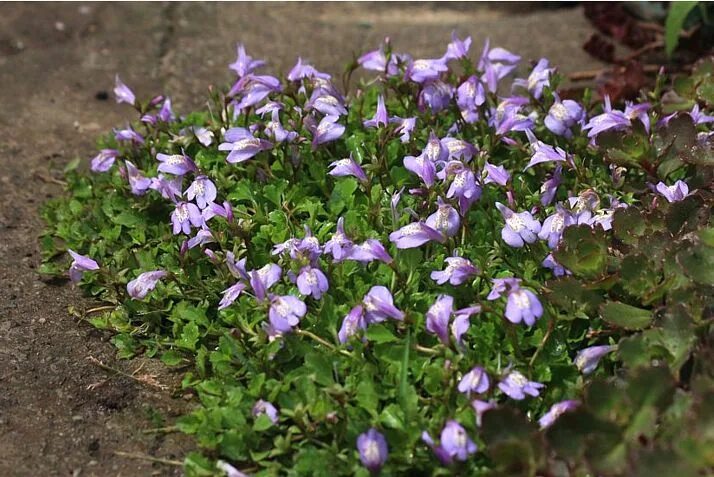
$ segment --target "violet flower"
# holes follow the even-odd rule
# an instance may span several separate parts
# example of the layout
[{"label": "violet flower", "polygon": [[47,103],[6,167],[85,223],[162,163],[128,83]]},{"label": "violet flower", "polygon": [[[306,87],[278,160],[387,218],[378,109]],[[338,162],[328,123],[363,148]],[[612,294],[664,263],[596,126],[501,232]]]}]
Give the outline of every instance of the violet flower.
[{"label": "violet flower", "polygon": [[337,262],[341,261],[348,257],[351,249],[354,245],[352,241],[346,236],[344,229],[344,217],[339,217],[337,224],[337,229],[335,233],[324,245],[324,252],[331,255],[336,263]]},{"label": "violet flower", "polygon": [[504,167],[500,165],[498,166],[491,164],[486,160],[484,167],[484,172],[486,173],[486,177],[484,178],[483,183],[494,183],[505,187],[510,179],[510,174]]},{"label": "violet flower", "polygon": [[714,122],[714,116],[704,114],[703,112],[700,112],[700,108],[698,103],[695,103],[690,112],[688,113],[696,125]]},{"label": "violet flower", "polygon": [[265,126],[265,133],[273,137],[275,141],[279,143],[286,142],[291,142],[298,138],[298,133],[294,131],[289,131],[285,129],[280,121],[279,110],[277,109],[271,111],[271,121],[267,122]]},{"label": "violet flower", "polygon": [[437,284],[442,285],[448,281],[451,285],[456,286],[460,285],[467,281],[470,277],[478,273],[479,269],[468,259],[454,255],[445,259],[447,266],[443,271],[432,271],[430,276]]},{"label": "violet flower", "polygon": [[523,400],[528,395],[535,397],[539,396],[539,390],[545,387],[543,384],[529,380],[521,373],[517,371],[511,371],[498,385],[498,387],[503,393],[516,400]]},{"label": "violet flower", "polygon": [[229,65],[229,68],[235,71],[240,79],[241,78],[249,74],[254,70],[266,64],[264,60],[254,60],[251,56],[247,55],[243,44],[237,44],[237,58],[235,62]]},{"label": "violet flower", "polygon": [[300,293],[306,296],[313,296],[314,299],[319,300],[324,292],[328,290],[329,286],[327,278],[323,272],[319,269],[311,266],[307,266],[302,268],[297,278],[297,286]]},{"label": "violet flower", "polygon": [[424,431],[421,436],[422,441],[428,445],[434,453],[435,455],[443,465],[450,465],[453,463],[453,459],[451,455],[440,445],[436,445],[433,439],[427,431]]},{"label": "violet flower", "polygon": [[198,175],[186,191],[186,196],[188,200],[194,200],[200,209],[205,209],[212,203],[215,201],[217,194],[217,190],[213,182],[204,175]]},{"label": "violet flower", "polygon": [[199,142],[201,144],[206,147],[210,146],[213,142],[214,134],[212,131],[204,127],[194,126],[190,126],[186,130],[191,132]]},{"label": "violet flower", "polygon": [[316,88],[313,92],[308,102],[306,103],[305,108],[309,110],[313,109],[325,115],[338,117],[347,114],[347,110],[344,105],[342,99],[334,94],[323,88]]},{"label": "violet flower", "polygon": [[167,271],[159,270],[152,271],[141,273],[138,277],[127,284],[127,291],[131,298],[140,300],[146,297],[149,292],[154,289],[161,279],[168,275]]},{"label": "violet flower", "polygon": [[517,278],[511,277],[506,278],[498,278],[492,279],[493,286],[488,295],[486,300],[492,301],[500,298],[504,293],[519,289],[522,280]]},{"label": "violet flower", "polygon": [[407,67],[404,77],[405,81],[412,81],[417,83],[421,83],[438,79],[441,73],[448,71],[448,68],[444,60],[440,58],[441,59],[418,59],[411,62]]},{"label": "violet flower", "polygon": [[163,198],[174,201],[182,195],[182,176],[168,178],[162,174],[159,174],[158,177],[153,177],[150,187],[151,189],[159,192]]},{"label": "violet flower", "polygon": [[426,330],[430,333],[436,335],[444,345],[449,345],[449,331],[448,327],[451,316],[453,312],[453,297],[449,295],[439,295],[434,303],[429,309],[426,314]]},{"label": "violet flower", "polygon": [[338,340],[343,344],[360,329],[364,330],[367,326],[364,316],[364,308],[362,305],[358,305],[353,307],[343,320],[341,327],[338,333]]},{"label": "violet flower", "polygon": [[418,106],[420,111],[426,111],[428,107],[435,114],[447,108],[454,94],[453,87],[449,84],[439,80],[436,80],[425,83],[419,94],[418,101]]},{"label": "violet flower", "polygon": [[314,77],[326,80],[328,80],[332,77],[329,74],[320,72],[308,63],[303,63],[302,58],[298,56],[298,59],[296,63],[287,75],[287,79],[290,81],[298,81],[304,78],[312,78]]},{"label": "violet flower", "polygon": [[258,301],[262,301],[265,299],[267,291],[276,283],[280,280],[282,274],[282,270],[280,266],[276,264],[267,264],[259,269],[250,271],[247,275],[250,277],[249,282]]},{"label": "violet flower", "polygon": [[517,213],[499,202],[496,202],[496,206],[501,213],[505,221],[505,225],[501,233],[502,239],[510,246],[516,248],[523,247],[525,243],[534,243],[541,228],[540,223],[527,211]]},{"label": "violet flower", "polygon": [[331,116],[327,115],[314,127],[310,127],[313,137],[312,143],[313,149],[316,149],[318,145],[333,141],[341,137],[345,130],[345,126],[337,123],[339,116]]},{"label": "violet flower", "polygon": [[599,115],[592,117],[588,123],[583,128],[583,130],[589,130],[588,137],[591,138],[595,137],[601,133],[610,130],[621,130],[630,127],[631,123],[630,119],[621,111],[612,109],[609,96],[605,96],[604,101],[604,112]]},{"label": "violet flower", "polygon": [[[391,54],[388,62],[383,45],[378,50],[374,50],[366,53],[359,57],[357,61],[362,68],[369,70],[377,71],[381,73],[386,73],[387,76],[395,76],[398,72],[398,67],[397,63],[399,55]],[[388,43],[388,38],[386,42]]]},{"label": "violet flower", "polygon": [[543,312],[543,307],[535,294],[530,290],[518,288],[509,292],[506,306],[505,317],[511,322],[515,324],[523,322],[529,326],[533,326],[536,320],[542,316]]},{"label": "violet flower", "polygon": [[270,420],[273,424],[277,424],[279,420],[278,412],[274,405],[270,402],[259,399],[254,405],[251,412],[253,416],[257,418],[262,415],[266,415]]},{"label": "violet flower", "polygon": [[379,240],[375,239],[367,239],[364,243],[352,246],[349,250],[345,259],[357,261],[361,263],[369,263],[375,260],[379,260],[387,264],[392,264],[393,259],[386,250]]},{"label": "violet flower", "polygon": [[436,241],[442,243],[445,241],[444,235],[420,221],[411,223],[402,227],[389,235],[389,240],[393,243],[400,249],[405,249],[418,247],[429,241]]},{"label": "violet flower", "polygon": [[464,140],[451,137],[443,137],[440,141],[447,150],[448,152],[448,159],[455,159],[462,160],[466,162],[470,161],[474,155],[478,153],[478,148]]},{"label": "violet flower", "polygon": [[532,151],[532,155],[530,160],[524,170],[526,170],[534,165],[546,162],[563,162],[567,160],[566,154],[564,150],[558,147],[554,147],[546,144],[536,138],[530,130],[525,130],[530,143],[530,147]]},{"label": "violet flower", "polygon": [[222,292],[223,297],[219,303],[218,310],[224,309],[231,305],[241,294],[248,286],[243,282],[239,281],[233,285]]},{"label": "violet flower", "polygon": [[616,346],[606,345],[599,346],[594,346],[583,349],[577,353],[574,362],[579,371],[586,375],[592,373],[596,368],[601,358],[607,354],[615,350]]},{"label": "violet flower", "polygon": [[415,127],[416,123],[416,117],[405,118],[401,118],[396,116],[389,118],[389,122],[397,124],[397,126],[395,129],[395,133],[400,134],[400,141],[403,143],[408,143],[411,139],[411,134]]},{"label": "violet flower", "polygon": [[541,58],[536,65],[530,74],[527,80],[523,79],[515,79],[512,85],[526,88],[531,93],[535,99],[541,99],[543,88],[550,85],[549,78],[555,68],[549,68],[549,63],[547,59]]},{"label": "violet flower", "polygon": [[671,203],[681,201],[689,195],[689,190],[688,185],[683,181],[677,180],[674,185],[670,186],[664,185],[666,183],[660,182],[656,185],[655,190],[664,197],[667,201]]},{"label": "violet flower", "polygon": [[373,286],[363,298],[362,302],[365,312],[365,319],[368,324],[382,322],[387,318],[391,318],[402,321],[404,317],[404,313],[398,309],[393,304],[393,299],[389,290],[383,286]]},{"label": "violet flower", "polygon": [[429,159],[423,154],[416,156],[406,156],[403,161],[404,167],[409,171],[417,175],[428,188],[432,187],[435,181],[436,170],[434,162]]},{"label": "violet flower", "polygon": [[538,235],[541,240],[547,240],[548,247],[552,249],[556,248],[561,238],[564,231],[568,226],[573,225],[575,221],[571,213],[560,205],[557,205],[555,213],[545,219]]},{"label": "violet flower", "polygon": [[480,428],[482,424],[483,414],[488,411],[497,408],[497,404],[492,401],[488,401],[474,400],[471,405],[476,413],[476,425]]},{"label": "violet flower", "polygon": [[127,103],[131,105],[135,105],[136,100],[134,94],[130,88],[120,80],[118,73],[115,77],[115,84],[114,93],[116,97],[116,103]]},{"label": "violet flower", "polygon": [[171,220],[173,228],[173,234],[176,235],[182,232],[187,235],[189,235],[191,230],[191,226],[198,228],[204,224],[203,218],[199,208],[194,203],[178,202],[175,206],[175,208],[171,215]]},{"label": "violet flower", "polygon": [[447,50],[445,54],[441,59],[445,61],[466,58],[468,54],[472,40],[470,36],[461,41],[456,35],[456,32],[453,30],[451,35],[452,41],[447,46]]},{"label": "violet flower", "polygon": [[378,95],[377,108],[374,116],[372,119],[364,120],[362,124],[366,127],[374,127],[372,128],[386,127],[389,122],[388,116],[384,101],[384,97],[382,95]]},{"label": "violet flower", "polygon": [[220,470],[225,473],[226,477],[249,477],[248,475],[240,471],[231,465],[224,461],[218,460],[216,463],[216,468]]},{"label": "violet flower", "polygon": [[102,149],[91,161],[91,166],[90,168],[92,172],[107,172],[112,166],[119,155],[119,151],[114,149]]},{"label": "violet flower", "polygon": [[278,296],[273,295],[270,299],[269,318],[270,325],[276,334],[280,335],[291,332],[293,328],[299,324],[301,318],[306,314],[307,310],[305,303],[292,295]]},{"label": "violet flower", "polygon": [[467,460],[468,456],[476,452],[477,448],[476,444],[470,439],[465,430],[456,420],[449,420],[443,429],[440,438],[440,445],[448,456],[454,459],[461,461]]},{"label": "violet flower", "polygon": [[554,134],[565,137],[569,139],[572,137],[572,127],[577,124],[582,123],[585,118],[585,112],[582,106],[575,101],[568,99],[562,101],[556,96],[555,101],[550,108],[548,113],[544,120],[545,126]]},{"label": "violet flower", "polygon": [[471,169],[459,161],[451,161],[436,175],[440,178],[445,179],[453,175],[453,179],[446,194],[447,198],[457,198],[459,202],[459,208],[464,216],[473,203],[479,199],[482,192],[481,187],[477,185],[475,175]]},{"label": "violet flower", "polygon": [[564,400],[553,405],[546,414],[541,417],[538,422],[541,429],[549,428],[556,420],[559,417],[566,412],[573,410],[579,406],[580,402],[576,400]]},{"label": "violet flower", "polygon": [[457,310],[454,313],[454,318],[451,325],[451,332],[457,345],[462,347],[462,337],[468,330],[470,326],[470,315],[481,313],[482,307],[479,305],[475,305]]},{"label": "violet flower", "polygon": [[459,392],[466,394],[469,398],[471,393],[482,394],[489,390],[490,384],[489,377],[483,368],[478,366],[473,368],[463,376],[458,385]]},{"label": "violet flower", "polygon": [[235,111],[240,111],[249,107],[256,105],[266,98],[270,94],[281,90],[280,80],[272,76],[266,75],[258,75],[248,74],[239,80],[231,89],[227,95],[230,97],[241,93],[241,100],[235,106]]},{"label": "violet flower", "polygon": [[362,464],[372,473],[378,472],[384,464],[388,456],[388,449],[386,440],[383,435],[373,428],[370,428],[367,432],[359,435],[357,439],[357,447]]},{"label": "violet flower", "polygon": [[152,183],[151,179],[144,176],[132,162],[126,160],[125,163],[127,174],[127,176],[132,194],[139,196],[144,195],[150,187]]},{"label": "violet flower", "polygon": [[249,130],[241,127],[237,127],[227,130],[224,134],[224,140],[227,141],[222,143],[217,147],[221,151],[231,151],[225,160],[230,163],[239,163],[247,161],[262,151],[268,150],[272,148],[272,143],[263,139],[255,138]]},{"label": "violet flower", "polygon": [[87,256],[79,254],[68,248],[68,252],[73,260],[69,269],[69,276],[71,281],[76,283],[80,281],[84,272],[87,271],[99,270],[99,266],[97,262]]},{"label": "violet flower", "polygon": [[333,168],[327,173],[334,177],[352,176],[357,178],[362,184],[369,182],[369,180],[361,166],[356,162],[351,153],[349,158],[341,159],[333,162],[327,166]]},{"label": "violet flower", "polygon": [[487,39],[480,59],[478,65],[478,69],[484,73],[483,77],[490,93],[495,93],[498,88],[498,82],[514,70],[517,66],[521,58],[517,55],[513,54],[502,48],[495,48],[491,49],[489,40]]},{"label": "violet flower", "polygon": [[456,95],[456,100],[460,110],[463,119],[468,123],[472,123],[479,119],[478,107],[484,104],[486,100],[485,91],[481,82],[474,74],[457,88]]},{"label": "violet flower", "polygon": [[209,228],[204,228],[199,230],[196,235],[187,241],[187,245],[189,249],[191,249],[197,246],[202,245],[200,246],[210,243],[215,243],[215,239]]},{"label": "violet flower", "polygon": [[134,130],[130,127],[125,129],[121,130],[114,129],[115,137],[116,141],[129,141],[136,144],[144,144],[145,141],[143,136]]},{"label": "violet flower", "polygon": [[437,207],[438,205],[437,211],[432,214],[426,219],[425,224],[435,230],[442,233],[447,237],[452,237],[457,234],[460,226],[460,217],[457,211],[447,202],[444,202],[439,196]]},{"label": "violet flower", "polygon": [[191,159],[191,158],[184,154],[177,154],[169,155],[161,153],[158,153],[155,158],[162,163],[158,167],[158,171],[172,174],[178,176],[182,176],[190,172],[197,172],[197,168],[195,164]]},{"label": "violet flower", "polygon": [[561,181],[562,166],[558,163],[552,174],[543,184],[540,190],[541,194],[540,201],[543,206],[547,206],[552,202],[554,198]]},{"label": "violet flower", "polygon": [[552,270],[555,277],[559,277],[567,275],[571,275],[571,272],[557,262],[554,257],[552,253],[549,253],[542,262],[541,265],[545,268]]}]

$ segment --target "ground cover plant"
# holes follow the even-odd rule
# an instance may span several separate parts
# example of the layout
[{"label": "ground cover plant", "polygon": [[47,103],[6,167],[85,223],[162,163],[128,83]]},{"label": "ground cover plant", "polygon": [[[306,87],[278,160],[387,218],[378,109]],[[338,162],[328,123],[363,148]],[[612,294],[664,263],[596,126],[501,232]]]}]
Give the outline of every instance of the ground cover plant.
[{"label": "ground cover plant", "polygon": [[[95,326],[115,332],[114,342],[121,357],[156,356],[168,366],[188,369],[181,386],[196,393],[197,409],[177,422],[178,430],[194,435],[201,451],[185,457],[188,475],[547,475],[694,475],[712,473],[714,440],[712,306],[714,231],[711,226],[713,62],[701,61],[690,76],[674,79],[661,75],[655,88],[633,103],[615,105],[586,96],[574,99],[558,96],[559,74],[545,58],[529,66],[512,52],[486,44],[476,62],[469,58],[471,40],[454,37],[441,58],[419,59],[394,51],[388,41],[357,59],[342,78],[334,78],[300,59],[284,79],[261,73],[264,61],[251,58],[241,45],[231,69],[238,77],[230,89],[212,91],[205,110],[179,116],[166,96],[141,101],[117,76],[115,96],[135,109],[138,120],[103,137],[88,172],[79,160],[67,165],[67,194],[44,207],[43,273],[70,278],[108,308],[88,318]],[[368,79],[350,80],[356,70]]]}]

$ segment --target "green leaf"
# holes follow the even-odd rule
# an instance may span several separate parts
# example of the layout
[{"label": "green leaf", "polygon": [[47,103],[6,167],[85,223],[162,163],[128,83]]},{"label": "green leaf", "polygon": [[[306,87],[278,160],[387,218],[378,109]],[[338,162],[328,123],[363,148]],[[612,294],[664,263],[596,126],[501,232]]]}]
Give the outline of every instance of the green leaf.
[{"label": "green leaf", "polygon": [[653,318],[651,311],[646,310],[622,303],[618,302],[608,301],[600,307],[600,315],[606,321],[617,326],[630,330],[638,330],[647,327],[651,322]]},{"label": "green leaf", "polygon": [[174,350],[169,350],[161,355],[161,361],[168,366],[177,366],[184,360],[181,354]]},{"label": "green leaf", "polygon": [[695,8],[698,3],[697,1],[680,1],[676,2],[672,2],[665,23],[665,48],[668,56],[671,56],[678,44],[679,40],[679,35],[683,28],[685,23],[685,21],[691,11]]},{"label": "green leaf", "polygon": [[366,335],[368,341],[373,342],[378,344],[397,341],[399,339],[392,332],[388,327],[382,324],[378,324],[376,325],[372,325],[367,328]]},{"label": "green leaf", "polygon": [[273,426],[273,422],[267,414],[260,414],[255,420],[253,426],[253,430],[257,432],[261,432],[266,430]]}]

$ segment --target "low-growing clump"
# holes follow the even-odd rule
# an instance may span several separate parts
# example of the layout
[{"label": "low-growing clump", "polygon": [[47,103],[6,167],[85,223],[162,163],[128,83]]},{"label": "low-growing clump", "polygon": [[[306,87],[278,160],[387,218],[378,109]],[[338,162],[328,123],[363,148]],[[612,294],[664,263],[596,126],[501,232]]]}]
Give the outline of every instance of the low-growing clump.
[{"label": "low-growing clump", "polygon": [[[177,117],[163,95],[142,103],[117,76],[115,97],[137,109],[139,121],[102,139],[88,175],[72,163],[67,168],[68,194],[43,209],[49,228],[42,239],[45,273],[68,276],[114,309],[88,319],[96,326],[114,331],[119,356],[158,355],[167,366],[191,366],[182,387],[196,392],[200,405],[177,423],[182,431],[194,435],[203,452],[186,456],[189,475],[369,475],[639,475],[656,471],[702,472],[714,466],[712,335],[714,231],[711,226],[712,180],[712,63],[704,62],[671,92],[662,76],[656,90],[621,108],[558,96],[558,72],[544,59],[509,85],[506,80],[518,72],[520,56],[486,44],[477,63],[468,58],[471,40],[454,37],[442,58],[418,59],[392,51],[390,43],[364,55],[346,72],[341,90],[331,77],[300,59],[284,80],[256,72],[265,65],[238,47],[235,84],[224,92],[213,92],[206,110]],[[376,74],[347,95],[351,75],[359,66]]]}]

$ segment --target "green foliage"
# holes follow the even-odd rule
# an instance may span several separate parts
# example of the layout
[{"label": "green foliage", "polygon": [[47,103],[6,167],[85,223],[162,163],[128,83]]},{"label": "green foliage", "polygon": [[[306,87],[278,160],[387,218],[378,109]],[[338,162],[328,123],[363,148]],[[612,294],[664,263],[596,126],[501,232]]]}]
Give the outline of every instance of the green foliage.
[{"label": "green foliage", "polygon": [[677,2],[673,2],[670,6],[665,25],[665,46],[667,54],[671,56],[679,42],[679,36],[685,24],[686,19],[690,13],[699,3],[698,1],[681,1]]}]

